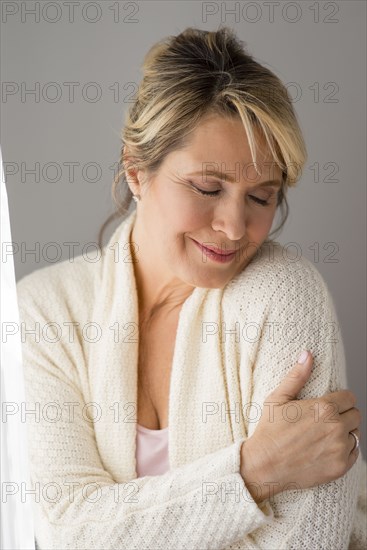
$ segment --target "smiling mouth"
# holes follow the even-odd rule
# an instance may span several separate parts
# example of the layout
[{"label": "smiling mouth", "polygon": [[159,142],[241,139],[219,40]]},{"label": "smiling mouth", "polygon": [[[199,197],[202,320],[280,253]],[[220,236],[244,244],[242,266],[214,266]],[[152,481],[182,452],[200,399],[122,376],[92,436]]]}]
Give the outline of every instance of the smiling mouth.
[{"label": "smiling mouth", "polygon": [[223,251],[222,249],[214,248],[216,247],[206,246],[204,245],[194,239],[193,240],[203,248],[209,252],[212,252],[217,255],[224,256],[222,257],[230,256],[237,252],[238,249],[235,249],[224,252]]},{"label": "smiling mouth", "polygon": [[237,256],[238,250],[233,251],[224,253],[224,255],[221,250],[220,253],[214,252],[219,249],[206,247],[194,239],[191,239],[198,248],[200,250],[204,253],[206,258],[218,263],[224,264],[232,262],[235,257]]}]

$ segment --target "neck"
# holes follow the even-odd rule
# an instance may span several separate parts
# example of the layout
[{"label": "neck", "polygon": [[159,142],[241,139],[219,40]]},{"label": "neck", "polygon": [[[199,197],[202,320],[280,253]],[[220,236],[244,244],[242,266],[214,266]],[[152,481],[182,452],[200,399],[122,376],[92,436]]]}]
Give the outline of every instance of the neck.
[{"label": "neck", "polygon": [[187,285],[183,287],[182,284],[175,283],[173,282],[162,285],[158,288],[152,288],[146,284],[146,280],[142,276],[138,268],[136,271],[136,277],[138,296],[139,311],[142,316],[145,316],[155,312],[166,313],[175,312],[182,307],[183,304],[190,295],[194,289],[194,287]]}]

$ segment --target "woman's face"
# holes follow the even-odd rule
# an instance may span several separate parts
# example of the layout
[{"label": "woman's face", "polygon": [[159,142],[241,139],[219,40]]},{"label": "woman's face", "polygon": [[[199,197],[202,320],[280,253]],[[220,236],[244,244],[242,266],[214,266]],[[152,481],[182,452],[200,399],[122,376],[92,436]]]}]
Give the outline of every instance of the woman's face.
[{"label": "woman's face", "polygon": [[[270,232],[276,210],[277,194],[281,181],[281,169],[273,163],[266,149],[257,153],[258,175],[253,164],[245,131],[240,120],[213,116],[206,118],[192,134],[192,138],[186,147],[167,156],[158,173],[150,179],[148,186],[142,185],[135,190],[142,198],[137,207],[137,216],[131,240],[138,245],[137,257],[142,261],[141,268],[146,268],[157,281],[181,281],[187,285],[210,288],[222,288],[248,264]],[[197,243],[216,248],[224,254],[231,250],[237,251],[225,261],[217,261],[224,256],[214,256],[202,250]],[[277,180],[270,186],[262,187],[258,185],[269,180]],[[218,170],[223,175],[211,175],[211,170]],[[201,194],[199,190],[212,193],[212,196]]]}]

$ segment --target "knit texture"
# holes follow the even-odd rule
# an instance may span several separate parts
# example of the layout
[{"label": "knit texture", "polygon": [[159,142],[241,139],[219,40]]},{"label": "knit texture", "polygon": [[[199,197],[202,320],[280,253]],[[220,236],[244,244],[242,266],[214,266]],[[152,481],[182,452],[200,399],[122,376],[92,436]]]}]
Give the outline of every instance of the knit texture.
[{"label": "knit texture", "polygon": [[314,360],[313,372],[297,398],[318,397],[330,391],[347,388],[345,356],[334,304],[321,274],[305,257],[290,262],[279,242],[265,242],[256,258],[223,289],[195,288],[180,310],[172,367],[169,400],[169,472],[162,475],[137,478],[135,454],[136,436],[138,335],[137,292],[129,244],[136,211],[131,212],[117,227],[98,261],[91,262],[83,255],[38,269],[17,282],[26,390],[26,410],[35,410],[35,414],[26,416],[29,443],[37,545],[40,549],[213,550],[275,549],[361,550],[366,548],[366,463],[360,452],[357,462],[341,479],[302,491],[292,487],[257,506],[240,475],[240,451],[242,443],[255,432],[266,396],[284,379],[303,349],[311,350]]}]

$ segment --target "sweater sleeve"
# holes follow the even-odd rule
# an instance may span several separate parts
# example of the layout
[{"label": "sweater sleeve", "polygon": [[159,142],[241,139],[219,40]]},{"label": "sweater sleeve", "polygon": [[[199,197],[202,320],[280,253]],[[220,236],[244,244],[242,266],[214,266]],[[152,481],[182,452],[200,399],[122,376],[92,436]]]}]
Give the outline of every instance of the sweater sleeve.
[{"label": "sweater sleeve", "polygon": [[[322,276],[308,260],[303,258],[296,265],[286,265],[284,261],[269,263],[266,288],[263,310],[258,301],[255,311],[249,313],[250,321],[257,319],[262,328],[261,335],[247,352],[251,358],[253,380],[252,403],[262,406],[268,394],[276,388],[294,366],[301,351],[308,348],[313,354],[313,369],[309,379],[296,399],[308,399],[318,397],[330,392],[348,388],[344,347],[334,302]],[[230,546],[231,550],[243,548],[254,549],[308,549],[329,550],[333,548],[340,550],[361,550],[367,547],[366,484],[366,463],[360,451],[357,461],[345,475],[331,482],[302,490],[295,479],[286,491],[277,494],[268,500],[274,512],[273,521],[248,535],[242,543]],[[251,304],[244,303],[242,310],[241,322],[248,320],[246,316]],[[293,406],[289,411],[290,421],[295,421],[297,411]],[[261,279],[254,269],[254,285],[262,285]],[[256,423],[249,423],[249,438],[256,429]]]},{"label": "sweater sleeve", "polygon": [[[104,466],[100,457],[92,423],[88,419],[83,392],[85,380],[81,383],[76,363],[84,361],[83,345],[75,338],[72,346],[57,336],[57,328],[74,318],[54,287],[50,294],[46,276],[39,279],[32,274],[17,283],[18,302],[22,331],[22,345],[26,395],[25,409],[29,446],[32,489],[27,497],[33,499],[35,532],[38,547],[42,550],[61,549],[166,549],[170,548],[191,549],[224,548],[272,519],[273,513],[268,501],[258,506],[249,494],[241,506],[235,504],[237,489],[243,493],[246,489],[240,472],[240,449],[243,439],[237,439],[233,444],[160,476],[147,476],[116,483]],[[220,491],[203,492],[205,483],[234,488],[223,498]]]}]

